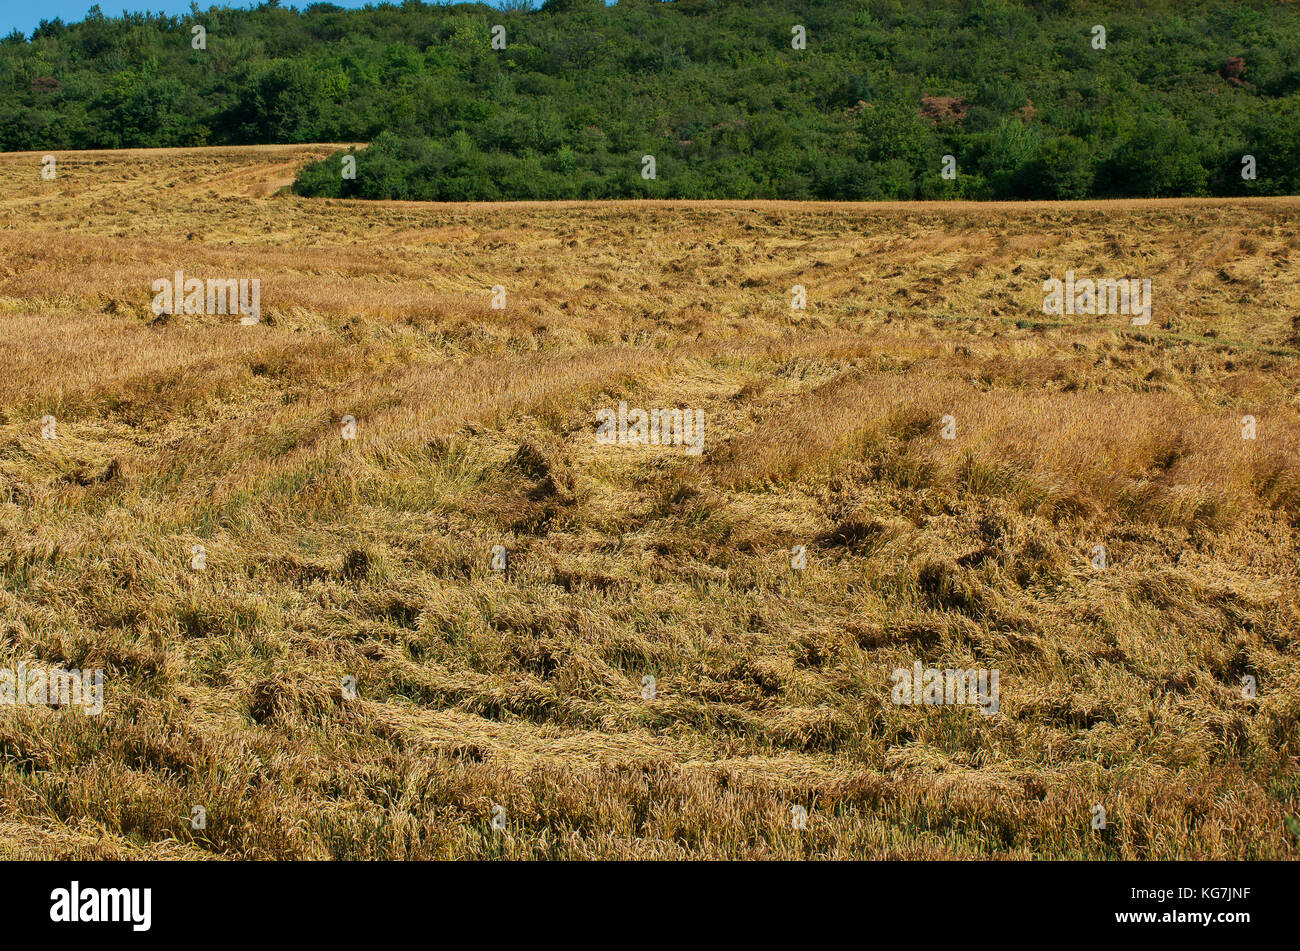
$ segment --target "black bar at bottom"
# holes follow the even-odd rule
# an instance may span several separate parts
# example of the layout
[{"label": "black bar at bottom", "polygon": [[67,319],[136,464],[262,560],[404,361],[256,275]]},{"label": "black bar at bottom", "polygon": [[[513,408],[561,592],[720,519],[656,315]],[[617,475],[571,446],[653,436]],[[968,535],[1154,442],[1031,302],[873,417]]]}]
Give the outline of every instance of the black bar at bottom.
[{"label": "black bar at bottom", "polygon": [[351,941],[366,933],[371,940],[459,922],[497,940],[513,934],[580,932],[657,943],[688,925],[693,938],[715,932],[731,940],[784,923],[817,932],[849,926],[863,934],[938,935],[945,927],[970,937],[1123,934],[1186,936],[1191,931],[1229,940],[1260,928],[1279,929],[1291,921],[1298,875],[1295,863],[1078,863],[974,862],[530,864],[488,863],[50,863],[0,864],[0,907],[10,941],[30,932],[81,936],[112,932],[126,940],[231,935],[269,939]]}]

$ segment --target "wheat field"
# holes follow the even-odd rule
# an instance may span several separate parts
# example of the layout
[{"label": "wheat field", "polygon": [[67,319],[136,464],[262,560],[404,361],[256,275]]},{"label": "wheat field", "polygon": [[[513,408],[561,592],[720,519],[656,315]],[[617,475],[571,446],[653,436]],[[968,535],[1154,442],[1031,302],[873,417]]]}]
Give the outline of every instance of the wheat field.
[{"label": "wheat field", "polygon": [[[431,205],[308,200],[286,194],[296,170],[335,145],[59,153],[57,179],[41,179],[41,154],[0,154],[0,608],[0,665],[104,670],[103,713],[55,705],[0,705],[0,858],[388,859],[583,858],[1297,858],[1300,818],[1300,199],[973,205],[685,202]],[[1154,319],[1043,313],[1043,281],[1066,273],[1151,278]],[[999,711],[893,703],[891,671],[915,665],[1000,671]],[[261,280],[261,319],[152,311],[152,282],[174,274]],[[598,443],[596,413],[619,404],[703,413],[703,451]]]}]

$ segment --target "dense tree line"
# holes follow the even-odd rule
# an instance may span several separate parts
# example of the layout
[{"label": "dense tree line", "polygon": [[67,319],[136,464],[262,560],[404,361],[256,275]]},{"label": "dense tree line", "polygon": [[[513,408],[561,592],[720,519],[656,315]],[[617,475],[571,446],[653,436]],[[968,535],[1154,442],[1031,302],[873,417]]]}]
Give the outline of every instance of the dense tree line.
[{"label": "dense tree line", "polygon": [[[271,2],[250,11],[216,7],[179,17],[135,13],[108,19],[95,8],[81,23],[43,22],[30,38],[16,32],[0,41],[0,150],[29,150],[319,141],[371,141],[356,157],[356,178],[343,178],[340,155],[307,168],[295,186],[302,194],[438,200],[620,197],[943,198],[1160,196],[1300,193],[1300,4],[1230,0],[1092,2],[983,0],[624,0],[609,8],[597,0],[550,0],[534,11],[526,2],[432,6],[414,2],[348,11],[324,2],[296,11]],[[1255,156],[1256,178],[1242,178],[1245,155]],[[654,155],[656,178],[642,177],[644,155]],[[505,49],[491,48],[495,25],[505,28]],[[796,24],[806,31],[806,49],[792,48]],[[954,157],[955,178],[941,175],[946,154]],[[194,26],[205,28],[205,48],[195,48]],[[1105,49],[1097,47],[1096,25],[1105,26]]]}]

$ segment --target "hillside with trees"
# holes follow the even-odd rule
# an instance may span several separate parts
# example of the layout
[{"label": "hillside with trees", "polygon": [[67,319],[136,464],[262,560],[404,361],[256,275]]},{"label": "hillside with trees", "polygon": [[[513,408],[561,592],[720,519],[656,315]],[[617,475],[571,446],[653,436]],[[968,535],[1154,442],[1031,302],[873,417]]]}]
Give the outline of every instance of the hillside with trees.
[{"label": "hillside with trees", "polygon": [[[304,195],[450,200],[648,197],[838,199],[1155,197],[1300,193],[1300,6],[1291,3],[1222,1],[1097,3],[990,0],[810,0],[801,4],[728,0],[625,0],[608,7],[596,0],[550,0],[539,8],[407,3],[347,11],[324,2],[299,11],[270,2],[250,11],[216,7],[179,17],[142,14],[106,17],[95,7],[82,23],[43,22],[30,38],[14,32],[0,42],[0,148],[6,151],[340,141],[371,142],[357,154],[356,178],[344,178],[337,154],[304,170],[294,187]],[[1254,156],[1255,178],[1242,177],[1246,155]],[[495,26],[504,27],[504,48],[492,47]],[[654,157],[655,178],[643,177],[646,155]]]}]

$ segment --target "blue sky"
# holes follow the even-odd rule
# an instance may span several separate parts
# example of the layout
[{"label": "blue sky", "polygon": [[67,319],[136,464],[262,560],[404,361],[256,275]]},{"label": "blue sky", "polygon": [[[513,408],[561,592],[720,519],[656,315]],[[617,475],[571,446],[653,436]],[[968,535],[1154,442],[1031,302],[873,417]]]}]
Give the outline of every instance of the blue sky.
[{"label": "blue sky", "polygon": [[[6,35],[16,27],[29,37],[41,20],[60,18],[66,23],[83,20],[95,0],[0,0],[0,35]],[[100,6],[106,16],[120,16],[124,11],[139,12],[160,12],[175,15],[189,12],[190,0],[143,0],[136,2],[129,0],[101,0]],[[199,0],[200,10],[215,5],[235,7],[251,7],[259,4],[248,0],[226,0],[216,3],[206,0]],[[377,4],[379,0],[329,0],[338,6],[348,8],[364,7],[368,2]],[[303,9],[315,0],[288,0],[282,4]]]}]

